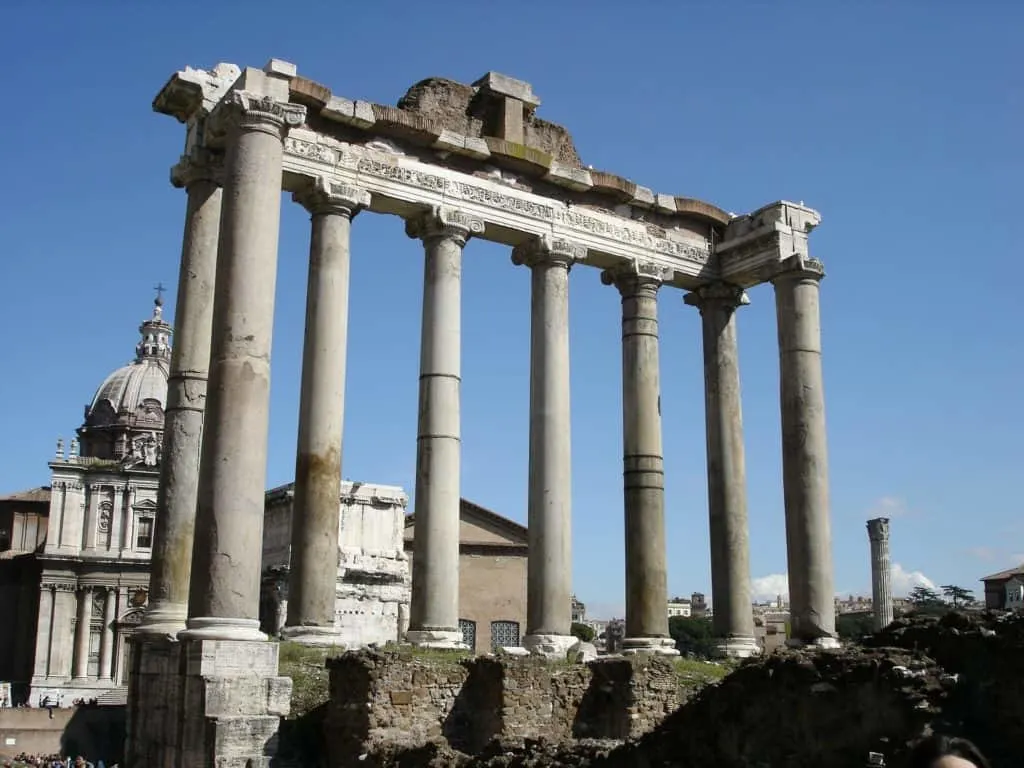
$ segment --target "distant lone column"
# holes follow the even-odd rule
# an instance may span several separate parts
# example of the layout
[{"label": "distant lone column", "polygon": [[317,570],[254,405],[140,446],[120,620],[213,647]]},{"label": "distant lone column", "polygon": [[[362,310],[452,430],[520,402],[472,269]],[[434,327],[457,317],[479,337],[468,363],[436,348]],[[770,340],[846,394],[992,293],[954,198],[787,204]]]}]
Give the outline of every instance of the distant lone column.
[{"label": "distant lone column", "polygon": [[92,610],[92,587],[83,587],[78,590],[77,595],[79,601],[77,619],[75,630],[75,649],[73,678],[78,680],[88,678],[88,664],[90,645]]},{"label": "distant lone column", "polygon": [[417,645],[433,647],[463,647],[459,624],[460,436],[461,316],[461,269],[463,248],[471,234],[483,232],[483,222],[451,209],[439,208],[407,223],[407,235],[424,241],[425,255],[415,493],[412,592],[407,640]]},{"label": "distant lone column", "polygon": [[835,630],[834,582],[830,532],[827,448],[821,356],[819,284],[824,274],[820,262],[795,258],[771,279],[775,287],[780,363],[780,384],[783,479],[789,580],[792,645],[814,644],[823,647],[838,647]]},{"label": "distant lone column", "polygon": [[736,320],[735,309],[749,301],[741,288],[723,284],[703,286],[685,297],[686,303],[699,309],[702,316],[709,517],[713,614],[713,630],[719,651],[725,656],[746,657],[760,652],[754,637],[749,558],[749,536]]},{"label": "distant lone column", "polygon": [[305,333],[303,357],[289,575],[287,619],[283,635],[306,645],[334,645],[342,642],[335,625],[339,532],[340,500],[349,289],[350,229],[352,218],[371,201],[369,194],[363,190],[319,179],[311,189],[293,197],[311,212],[312,230],[308,274]]},{"label": "distant lone column", "polygon": [[531,311],[530,429],[528,501],[529,552],[527,590],[527,623],[523,646],[538,654],[562,658],[577,639],[572,635],[571,493],[570,361],[569,338],[569,274],[572,264],[585,255],[585,249],[560,239],[537,241],[515,248],[512,258],[514,263],[528,265],[532,273]]},{"label": "distant lone column", "polygon": [[889,542],[889,518],[877,518],[868,521],[867,526],[870,543],[871,555],[874,623],[875,631],[880,631],[894,621],[894,612],[891,582],[891,566]]},{"label": "distant lone column", "polygon": [[656,265],[631,263],[602,273],[603,283],[617,286],[622,298],[624,486],[626,583],[626,623],[623,652],[677,653],[668,630],[666,547],[664,516],[664,477],[660,410],[659,347],[657,309],[657,290],[668,276],[668,270]]},{"label": "distant lone column", "polygon": [[[171,169],[172,185],[187,189],[187,206],[174,321],[175,339],[171,357],[157,505],[158,511],[150,579],[151,601],[136,632],[142,635],[175,635],[186,627],[188,600],[198,489],[202,431],[207,389],[222,192],[219,182],[223,172],[223,158],[198,147]],[[119,532],[127,542],[128,531]]]},{"label": "distant lone column", "polygon": [[289,127],[303,122],[305,108],[236,90],[222,102],[228,133],[217,271],[209,386],[202,452],[187,630],[178,636],[188,639],[237,640],[266,640],[259,630],[258,614],[269,407],[270,359],[280,213],[283,139]]}]

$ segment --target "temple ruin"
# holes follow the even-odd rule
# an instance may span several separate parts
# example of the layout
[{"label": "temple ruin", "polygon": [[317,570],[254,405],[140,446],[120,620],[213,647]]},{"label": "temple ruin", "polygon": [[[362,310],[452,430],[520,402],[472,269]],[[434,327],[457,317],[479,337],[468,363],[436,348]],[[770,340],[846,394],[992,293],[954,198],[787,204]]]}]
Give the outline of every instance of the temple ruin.
[{"label": "temple ruin", "polygon": [[170,176],[188,198],[177,302],[177,341],[171,362],[150,606],[138,630],[129,693],[129,764],[242,766],[269,764],[279,717],[287,712],[290,680],[278,676],[277,647],[259,630],[259,612],[272,324],[282,189],[311,214],[311,239],[285,637],[312,644],[338,643],[335,610],[337,546],[351,225],[361,210],[398,216],[425,251],[412,588],[407,641],[420,646],[458,648],[461,266],[466,242],[475,237],[509,245],[513,262],[532,272],[528,600],[525,648],[558,658],[571,644],[571,520],[568,296],[573,265],[596,268],[621,297],[626,594],[625,653],[676,653],[668,632],[657,292],[676,289],[703,319],[708,478],[714,627],[722,653],[743,656],[756,652],[750,594],[747,512],[735,310],[747,301],[745,289],[769,281],[775,288],[780,362],[783,472],[793,644],[836,645],[818,300],[823,268],[808,252],[808,235],[821,218],[805,205],[779,201],[739,217],[700,200],[652,191],[622,177],[582,165],[568,131],[535,116],[540,102],[529,84],[492,71],[471,85],[433,78],[417,84],[394,106],[349,100],[298,74],[296,65],[274,59],[261,69],[222,64],[209,71],[188,68],[173,75],[154,100],[154,109],[185,124],[184,153]]}]

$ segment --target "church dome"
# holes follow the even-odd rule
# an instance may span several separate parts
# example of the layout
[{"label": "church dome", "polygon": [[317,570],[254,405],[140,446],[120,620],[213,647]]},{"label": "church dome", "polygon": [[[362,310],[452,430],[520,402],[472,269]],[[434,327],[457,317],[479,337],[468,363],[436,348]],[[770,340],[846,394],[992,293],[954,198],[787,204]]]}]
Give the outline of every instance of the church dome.
[{"label": "church dome", "polygon": [[133,361],[109,374],[98,388],[90,404],[85,408],[85,422],[79,430],[82,456],[119,460],[132,455],[134,443],[142,436],[154,438],[163,431],[171,350],[172,327],[162,319],[162,299],[158,296],[154,303],[153,315],[139,326],[140,336]]}]

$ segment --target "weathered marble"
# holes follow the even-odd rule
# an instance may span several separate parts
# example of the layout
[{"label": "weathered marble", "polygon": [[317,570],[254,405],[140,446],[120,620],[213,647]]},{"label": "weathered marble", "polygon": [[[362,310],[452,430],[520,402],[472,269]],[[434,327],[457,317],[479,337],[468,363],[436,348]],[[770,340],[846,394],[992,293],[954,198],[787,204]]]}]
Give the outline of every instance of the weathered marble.
[{"label": "weathered marble", "polygon": [[532,242],[513,251],[513,261],[531,268],[530,425],[528,491],[528,522],[529,538],[527,625],[523,646],[536,653],[562,658],[576,640],[570,633],[572,596],[571,529],[571,445],[569,347],[569,273],[573,263],[584,255],[584,249],[562,239],[545,239]]},{"label": "weathered marble", "polygon": [[875,632],[880,631],[892,623],[894,616],[894,609],[891,579],[892,567],[889,548],[889,538],[890,522],[888,518],[877,518],[866,521],[870,543],[872,578],[872,600]]},{"label": "weathered marble", "polygon": [[470,236],[483,231],[483,223],[452,209],[438,208],[407,223],[408,235],[422,239],[426,251],[424,273],[415,502],[417,533],[414,545],[412,596],[407,638],[418,645],[438,647],[461,647],[463,638],[458,626],[458,588],[460,477],[461,282],[462,249]]},{"label": "weathered marble", "polygon": [[660,370],[658,336],[657,293],[668,274],[657,265],[637,263],[628,268],[604,271],[602,281],[616,286],[622,297],[623,416],[626,589],[626,634],[622,646],[626,652],[647,651],[671,654],[677,653],[668,631],[666,546],[664,512],[664,480],[660,404]]},{"label": "weathered marble", "polygon": [[741,288],[719,284],[703,287],[685,297],[686,303],[697,307],[701,312],[703,335],[706,437],[713,616],[713,629],[719,651],[728,656],[746,657],[757,653],[760,649],[754,638],[749,561],[749,536],[736,320],[735,309],[749,301]]},{"label": "weathered marble", "polygon": [[819,284],[824,274],[819,262],[794,258],[774,278],[780,361],[780,382],[783,476],[791,618],[791,645],[811,644],[827,647],[838,646],[836,636],[828,487],[828,468],[821,355]]},{"label": "weathered marble", "polygon": [[289,588],[288,617],[284,635],[306,644],[338,644],[340,639],[335,632],[336,575],[329,565],[337,559],[345,380],[347,341],[349,278],[349,246],[351,219],[369,203],[369,195],[358,188],[335,185],[319,179],[311,189],[295,196],[311,213],[312,231],[309,262],[305,332],[301,386]]}]

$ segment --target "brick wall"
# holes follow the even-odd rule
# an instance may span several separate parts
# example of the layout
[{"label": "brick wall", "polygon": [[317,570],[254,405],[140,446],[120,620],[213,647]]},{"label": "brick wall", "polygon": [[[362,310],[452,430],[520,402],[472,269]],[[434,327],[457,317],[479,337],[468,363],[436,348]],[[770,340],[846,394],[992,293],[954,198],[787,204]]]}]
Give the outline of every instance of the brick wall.
[{"label": "brick wall", "polygon": [[418,747],[429,743],[445,745],[473,755],[490,745],[517,746],[530,739],[564,743],[576,739],[628,739],[647,733],[679,705],[679,682],[671,662],[660,659],[600,659],[584,666],[519,657],[480,658],[395,652],[357,651],[329,660],[330,694],[325,729],[330,765],[338,767],[361,764],[360,755]]}]

